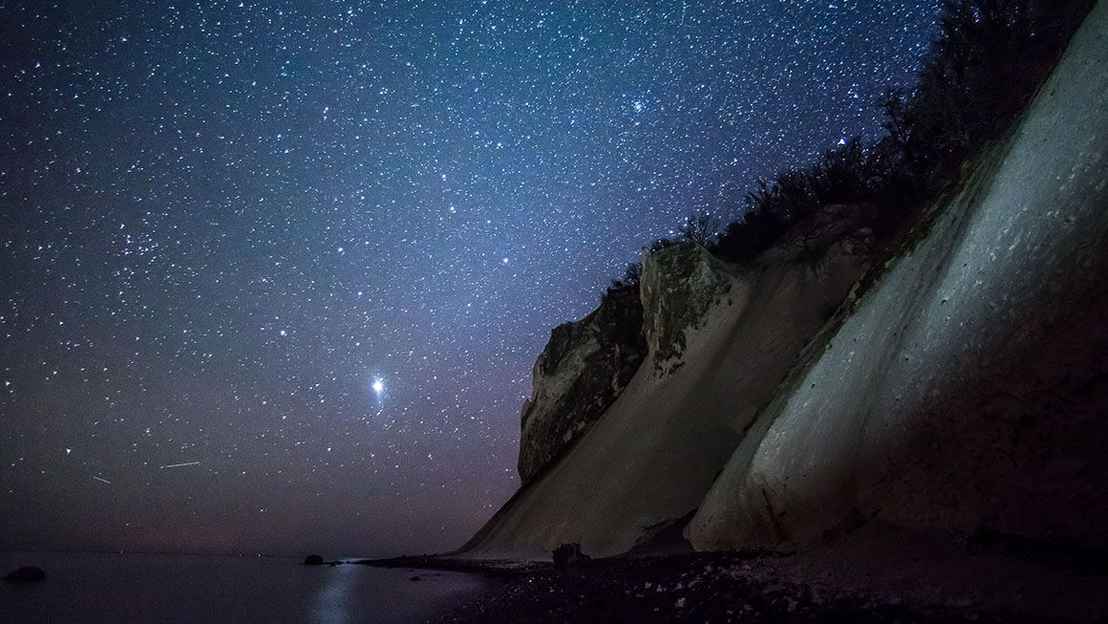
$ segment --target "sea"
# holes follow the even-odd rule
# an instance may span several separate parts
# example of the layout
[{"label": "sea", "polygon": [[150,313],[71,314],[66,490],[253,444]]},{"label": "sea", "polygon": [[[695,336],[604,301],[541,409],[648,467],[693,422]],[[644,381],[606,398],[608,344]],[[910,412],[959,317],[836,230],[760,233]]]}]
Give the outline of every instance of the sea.
[{"label": "sea", "polygon": [[460,573],[404,569],[383,569],[360,565],[302,566],[300,560],[284,558],[189,556],[175,555],[68,553],[5,553],[0,553],[0,576],[25,564],[43,568],[47,576],[44,582],[25,584],[0,583],[0,622],[81,624],[105,622],[208,623],[395,623],[426,622],[488,589],[487,579]]}]

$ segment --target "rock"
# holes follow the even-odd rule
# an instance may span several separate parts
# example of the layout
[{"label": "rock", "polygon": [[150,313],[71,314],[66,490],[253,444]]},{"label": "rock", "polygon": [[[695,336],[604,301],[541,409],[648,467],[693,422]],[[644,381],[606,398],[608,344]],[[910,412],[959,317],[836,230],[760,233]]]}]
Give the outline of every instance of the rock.
[{"label": "rock", "polygon": [[582,320],[561,325],[553,330],[549,341],[533,368],[533,395],[523,406],[521,418],[522,429],[518,467],[521,480],[526,484],[589,428],[618,396],[638,369],[645,356],[646,350],[642,332],[642,309],[638,292],[633,289],[608,295],[598,308]]},{"label": "rock", "polygon": [[701,246],[689,243],[668,247],[650,255],[644,260],[641,287],[641,297],[643,309],[643,332],[658,375],[663,376],[674,371],[682,365],[686,344],[686,331],[699,327],[709,309],[730,292],[733,283],[728,270],[723,263]]},{"label": "rock", "polygon": [[555,549],[552,554],[555,567],[560,570],[564,571],[583,562],[591,560],[590,557],[582,552],[580,544],[576,543],[564,544]]},{"label": "rock", "polygon": [[323,565],[324,561],[322,557],[316,554],[313,554],[306,557],[302,565],[311,566],[316,566]]},{"label": "rock", "polygon": [[40,568],[33,566],[23,566],[11,572],[4,577],[4,580],[13,583],[22,583],[37,582],[45,580],[46,576],[45,572]]},{"label": "rock", "polygon": [[409,581],[414,582],[418,582],[422,581],[422,577],[418,575],[415,575],[411,577],[410,576]]}]

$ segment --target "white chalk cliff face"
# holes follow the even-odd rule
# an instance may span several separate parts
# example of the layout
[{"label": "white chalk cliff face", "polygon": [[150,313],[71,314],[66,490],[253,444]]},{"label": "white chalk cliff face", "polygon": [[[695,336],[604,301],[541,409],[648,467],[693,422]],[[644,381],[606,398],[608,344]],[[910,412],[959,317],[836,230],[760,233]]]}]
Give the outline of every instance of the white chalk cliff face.
[{"label": "white chalk cliff face", "polygon": [[[964,189],[935,208],[935,217],[910,250],[889,262],[863,293],[859,284],[871,261],[864,233],[832,233],[816,252],[795,253],[787,241],[747,269],[724,264],[696,246],[671,247],[645,259],[640,295],[646,355],[631,379],[571,447],[546,456],[550,462],[494,516],[462,550],[471,557],[542,556],[560,544],[578,542],[591,556],[623,553],[675,522],[686,521],[685,536],[699,550],[761,545],[804,546],[874,520],[913,528],[964,531],[987,530],[1108,547],[1108,357],[1108,104],[1108,4],[1096,6],[1055,71],[1006,142],[985,149]],[[546,396],[538,409],[550,420],[557,396]]]},{"label": "white chalk cliff face", "polygon": [[582,320],[561,325],[552,331],[550,340],[534,366],[532,396],[523,406],[521,418],[521,438],[518,468],[521,479],[525,484],[535,479],[548,464],[571,446],[575,439],[584,434],[623,390],[642,362],[646,349],[642,334],[642,306],[636,291],[611,293],[599,308]]},{"label": "white chalk cliff face", "polygon": [[503,507],[463,550],[474,556],[541,556],[562,543],[578,542],[588,554],[603,555],[624,552],[665,525],[694,511],[738,444],[761,403],[768,401],[807,340],[820,328],[862,272],[863,256],[837,242],[816,263],[787,259],[740,272],[696,246],[675,246],[645,259],[641,287],[647,356],[625,389],[582,438]]},{"label": "white chalk cliff face", "polygon": [[1102,421],[1108,401],[1108,369],[1104,360],[1108,322],[1105,305],[1108,198],[1108,6],[1101,2],[1072,42],[1071,47],[1006,144],[989,148],[963,191],[946,205],[926,237],[888,270],[829,338],[823,351],[796,375],[745,437],[686,530],[695,548],[712,549],[779,543],[802,544],[831,535],[873,517],[907,527],[971,531],[985,529],[1071,543],[1108,545],[1108,452],[1108,424]]}]

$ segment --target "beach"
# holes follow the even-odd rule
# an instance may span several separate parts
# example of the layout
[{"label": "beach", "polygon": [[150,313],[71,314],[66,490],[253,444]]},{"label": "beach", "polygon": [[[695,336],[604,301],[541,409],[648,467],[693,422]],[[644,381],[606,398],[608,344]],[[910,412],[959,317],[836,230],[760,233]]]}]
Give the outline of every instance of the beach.
[{"label": "beach", "polygon": [[944,534],[911,532],[885,526],[864,527],[840,541],[801,552],[754,550],[715,553],[659,552],[584,561],[560,571],[548,561],[477,560],[457,557],[393,560],[394,565],[421,565],[488,574],[494,582],[478,593],[460,597],[459,606],[433,620],[442,623],[497,622],[923,622],[1103,622],[1108,615],[1108,559],[1057,544],[1020,542],[993,535],[958,541]]}]

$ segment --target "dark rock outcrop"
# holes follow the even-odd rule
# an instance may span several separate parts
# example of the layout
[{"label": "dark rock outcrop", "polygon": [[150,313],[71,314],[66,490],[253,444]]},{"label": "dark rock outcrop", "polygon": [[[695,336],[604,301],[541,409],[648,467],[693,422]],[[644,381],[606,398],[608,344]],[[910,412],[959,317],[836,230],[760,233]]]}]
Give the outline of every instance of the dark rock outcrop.
[{"label": "dark rock outcrop", "polygon": [[679,369],[686,346],[686,332],[699,328],[710,308],[729,294],[733,283],[729,269],[703,247],[691,243],[675,245],[646,256],[640,288],[609,292],[597,309],[582,320],[557,326],[534,367],[532,396],[522,407],[522,431],[518,470],[524,485],[532,481],[544,468],[589,429],[622,392],[650,352],[653,356],[655,370],[661,376]]},{"label": "dark rock outcrop", "polygon": [[669,247],[648,256],[644,262],[641,289],[644,334],[653,358],[655,370],[660,376],[672,372],[681,366],[681,360],[686,348],[686,331],[700,326],[709,309],[731,290],[732,284],[729,271],[722,262],[701,246],[689,243]]},{"label": "dark rock outcrop", "polygon": [[46,577],[45,571],[40,568],[33,566],[23,566],[11,572],[4,577],[5,581],[13,583],[25,583],[44,581]]},{"label": "dark rock outcrop", "polygon": [[556,568],[563,571],[587,561],[592,558],[582,552],[580,544],[576,543],[570,544],[563,544],[556,548],[552,553],[553,564]]},{"label": "dark rock outcrop", "polygon": [[313,554],[306,557],[302,565],[312,566],[316,566],[323,565],[324,561],[322,557],[316,554]]},{"label": "dark rock outcrop", "polygon": [[645,356],[646,348],[642,332],[642,306],[635,290],[610,293],[597,309],[582,320],[561,325],[553,330],[549,342],[533,368],[533,396],[523,405],[521,444],[518,467],[521,480],[527,484],[550,462],[590,427],[617,397],[638,369]]}]

